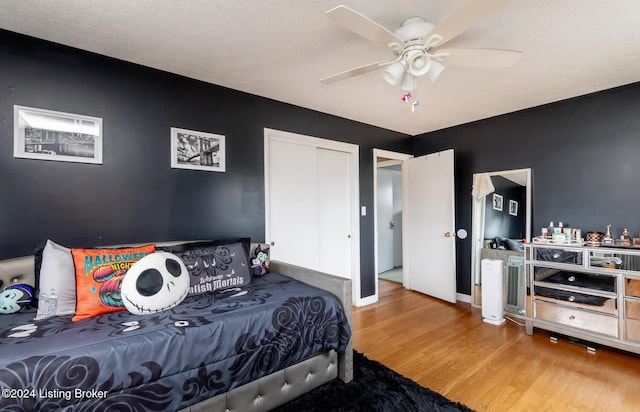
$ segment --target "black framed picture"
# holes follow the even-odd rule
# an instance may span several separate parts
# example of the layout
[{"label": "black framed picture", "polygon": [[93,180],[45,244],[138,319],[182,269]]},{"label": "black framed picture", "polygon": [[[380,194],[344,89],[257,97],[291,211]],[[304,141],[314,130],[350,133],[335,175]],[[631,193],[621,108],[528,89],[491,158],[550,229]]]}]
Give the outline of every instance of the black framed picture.
[{"label": "black framed picture", "polygon": [[493,193],[493,209],[498,211],[502,211],[503,209],[503,196],[498,194]]}]

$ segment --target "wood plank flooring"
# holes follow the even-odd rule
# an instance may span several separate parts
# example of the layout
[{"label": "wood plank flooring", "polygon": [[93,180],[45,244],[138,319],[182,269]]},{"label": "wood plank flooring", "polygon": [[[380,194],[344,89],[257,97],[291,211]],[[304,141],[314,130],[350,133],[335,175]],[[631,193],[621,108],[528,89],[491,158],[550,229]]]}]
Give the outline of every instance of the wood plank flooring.
[{"label": "wood plank flooring", "polygon": [[379,301],[371,305],[353,308],[353,337],[354,349],[428,388],[479,411],[640,411],[640,356],[599,346],[596,354],[589,354],[583,346],[561,339],[555,344],[550,341],[548,332],[536,329],[533,336],[526,335],[523,327],[508,321],[503,326],[493,326],[482,321],[481,310],[464,303],[452,304],[404,289],[401,284],[380,280],[379,285]]}]

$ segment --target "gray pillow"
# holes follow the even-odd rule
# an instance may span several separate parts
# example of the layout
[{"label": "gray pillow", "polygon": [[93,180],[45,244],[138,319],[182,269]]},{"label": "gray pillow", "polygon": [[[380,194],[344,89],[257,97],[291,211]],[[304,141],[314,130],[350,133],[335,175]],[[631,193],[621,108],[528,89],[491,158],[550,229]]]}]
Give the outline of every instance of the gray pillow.
[{"label": "gray pillow", "polygon": [[246,249],[241,242],[222,245],[189,249],[175,255],[182,260],[190,274],[190,285],[188,295],[197,295],[214,291],[220,289],[245,286],[251,282],[251,276]]}]

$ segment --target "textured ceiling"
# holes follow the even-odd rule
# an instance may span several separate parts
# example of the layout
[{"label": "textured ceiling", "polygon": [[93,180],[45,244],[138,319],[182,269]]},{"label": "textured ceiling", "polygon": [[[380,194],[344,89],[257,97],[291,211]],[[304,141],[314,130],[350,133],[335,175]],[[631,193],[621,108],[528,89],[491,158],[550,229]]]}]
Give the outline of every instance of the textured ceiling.
[{"label": "textured ceiling", "polygon": [[449,43],[447,47],[512,49],[525,52],[515,66],[505,69],[448,67],[434,84],[423,77],[415,94],[420,103],[412,113],[410,105],[401,102],[399,89],[387,84],[378,71],[329,85],[320,85],[319,79],[349,69],[392,57],[388,49],[374,45],[332,21],[323,13],[341,3],[355,9],[393,31],[408,17],[419,16],[436,23],[459,4],[462,0],[345,0],[341,2],[325,0],[55,0],[1,0],[0,5],[0,28],[25,34],[323,112],[412,135],[423,133],[551,102],[640,81],[640,0],[509,0],[495,12]]}]

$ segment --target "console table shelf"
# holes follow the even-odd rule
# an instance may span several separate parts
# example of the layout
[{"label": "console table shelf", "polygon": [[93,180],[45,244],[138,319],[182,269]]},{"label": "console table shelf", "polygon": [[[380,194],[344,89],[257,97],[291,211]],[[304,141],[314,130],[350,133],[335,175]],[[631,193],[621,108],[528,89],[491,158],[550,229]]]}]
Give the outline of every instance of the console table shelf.
[{"label": "console table shelf", "polygon": [[577,245],[560,245],[535,242],[525,245],[525,262],[527,289],[527,314],[525,320],[526,332],[532,335],[534,327],[580,339],[640,354],[640,250],[625,249],[608,247],[589,247]]}]

